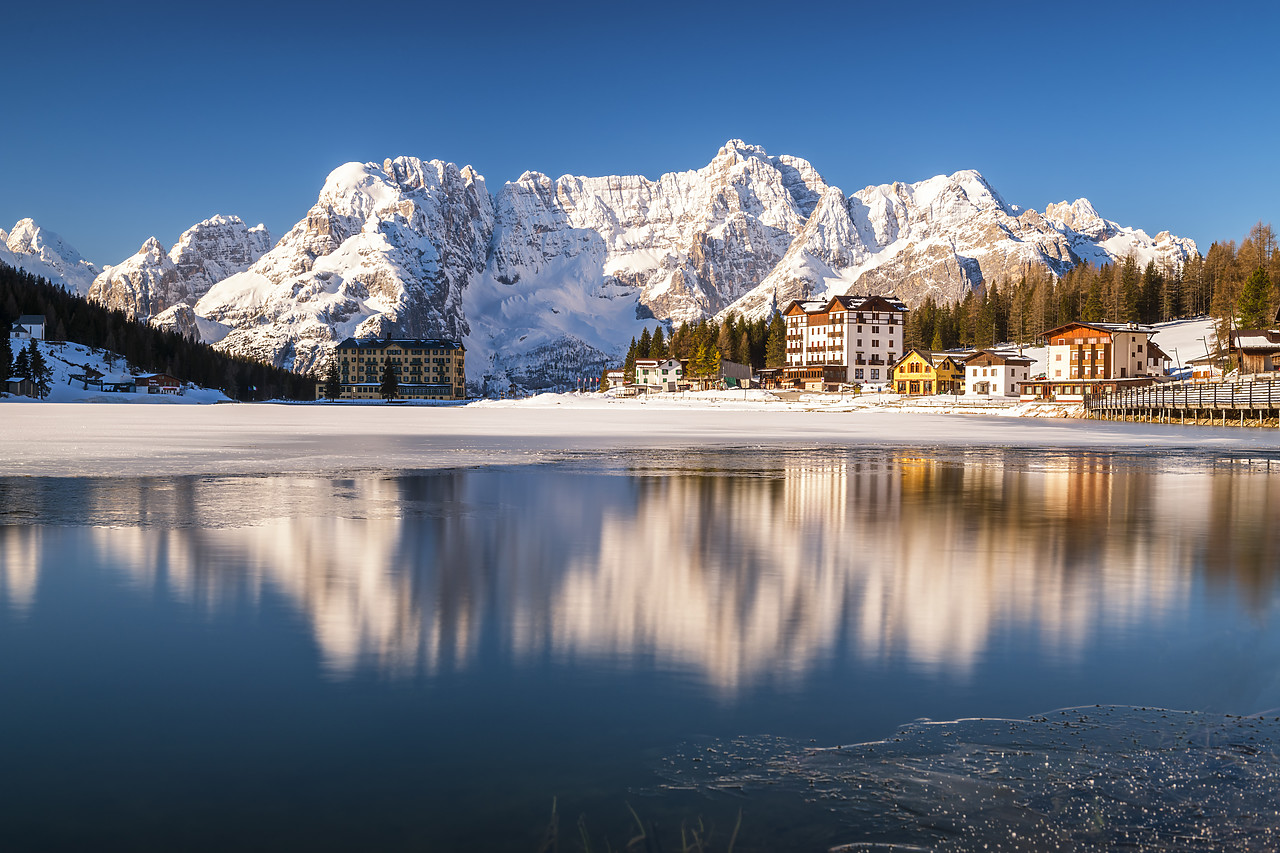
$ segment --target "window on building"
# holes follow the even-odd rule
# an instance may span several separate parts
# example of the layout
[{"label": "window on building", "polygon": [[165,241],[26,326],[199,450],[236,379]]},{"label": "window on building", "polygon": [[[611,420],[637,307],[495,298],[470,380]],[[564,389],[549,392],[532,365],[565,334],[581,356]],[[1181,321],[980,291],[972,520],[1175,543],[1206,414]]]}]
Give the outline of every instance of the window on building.
[{"label": "window on building", "polygon": [[880,377],[880,373],[879,369],[874,368],[870,370],[870,380],[878,380]]}]

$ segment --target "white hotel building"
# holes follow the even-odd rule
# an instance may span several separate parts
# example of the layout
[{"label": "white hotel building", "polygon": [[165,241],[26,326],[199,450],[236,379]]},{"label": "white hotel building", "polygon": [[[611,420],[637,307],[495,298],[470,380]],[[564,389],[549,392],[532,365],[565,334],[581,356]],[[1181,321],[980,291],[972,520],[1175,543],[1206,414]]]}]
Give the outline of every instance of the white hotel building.
[{"label": "white hotel building", "polygon": [[904,303],[892,296],[835,296],[826,302],[792,302],[783,313],[786,329],[786,362],[788,379],[808,387],[820,382],[825,386],[842,383],[876,385],[889,383],[893,365],[903,352],[903,332],[907,309]]}]

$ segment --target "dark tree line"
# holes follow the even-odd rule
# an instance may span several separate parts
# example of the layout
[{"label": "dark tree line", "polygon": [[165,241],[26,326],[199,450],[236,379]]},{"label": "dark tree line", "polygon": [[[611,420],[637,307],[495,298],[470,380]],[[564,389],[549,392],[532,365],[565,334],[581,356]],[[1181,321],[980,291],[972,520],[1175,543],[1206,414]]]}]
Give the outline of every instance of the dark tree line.
[{"label": "dark tree line", "polygon": [[668,339],[662,325],[657,325],[651,334],[648,328],[643,329],[639,339],[632,339],[624,365],[624,372],[627,377],[633,376],[636,358],[672,358],[689,360],[692,366],[718,364],[720,359],[748,365],[755,371],[765,367],[782,366],[785,359],[785,329],[779,314],[770,319],[747,320],[729,313],[722,323],[710,318],[694,324],[684,322],[674,330]]},{"label": "dark tree line", "polygon": [[28,273],[0,264],[0,320],[6,333],[20,315],[43,315],[46,322],[46,339],[56,341],[70,341],[118,354],[144,371],[167,373],[185,382],[222,390],[233,398],[243,400],[289,399],[314,399],[314,379],[245,358],[222,353],[209,346],[129,318],[119,311],[109,310]]}]

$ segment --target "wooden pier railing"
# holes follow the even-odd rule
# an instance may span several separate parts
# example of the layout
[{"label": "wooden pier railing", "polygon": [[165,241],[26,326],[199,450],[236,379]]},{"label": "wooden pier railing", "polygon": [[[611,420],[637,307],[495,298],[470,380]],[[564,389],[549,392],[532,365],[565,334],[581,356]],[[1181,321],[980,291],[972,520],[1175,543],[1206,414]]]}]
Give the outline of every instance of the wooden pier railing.
[{"label": "wooden pier railing", "polygon": [[1221,423],[1225,425],[1269,425],[1273,420],[1280,426],[1280,381],[1255,381],[1231,383],[1181,383],[1122,390],[1090,398],[1085,401],[1086,412],[1090,418],[1134,420],[1157,420],[1164,422]]}]

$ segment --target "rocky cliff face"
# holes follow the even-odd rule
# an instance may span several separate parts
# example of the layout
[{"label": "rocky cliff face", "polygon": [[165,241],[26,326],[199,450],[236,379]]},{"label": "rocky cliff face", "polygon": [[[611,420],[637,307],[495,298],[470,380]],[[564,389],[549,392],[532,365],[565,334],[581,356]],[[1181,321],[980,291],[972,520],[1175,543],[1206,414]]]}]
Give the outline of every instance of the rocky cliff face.
[{"label": "rocky cliff face", "polygon": [[[555,180],[538,173],[527,173],[503,187],[496,197],[494,227],[485,275],[466,295],[467,316],[473,329],[467,342],[469,371],[504,389],[509,380],[528,387],[529,378],[543,373],[544,385],[566,384],[560,376],[591,377],[648,321],[695,322],[729,305],[760,282],[774,268],[802,229],[827,186],[810,164],[797,158],[769,156],[763,149],[731,139],[704,169],[663,175],[654,180],[638,176],[591,178],[566,176]],[[564,352],[564,363],[548,363],[546,352]]]},{"label": "rocky cliff face", "polygon": [[42,228],[30,219],[22,219],[7,233],[0,229],[0,242],[4,250],[0,255],[0,261],[46,279],[80,295],[87,293],[94,279],[100,272],[99,268],[86,260],[58,234]]},{"label": "rocky cliff face", "polygon": [[318,367],[334,344],[351,335],[464,338],[468,332],[462,293],[483,270],[493,226],[492,202],[482,178],[469,167],[404,157],[382,163],[348,164],[331,172],[314,207],[276,246],[247,270],[218,282],[195,306],[195,314],[228,326],[232,330],[217,343],[221,348],[304,373]]},{"label": "rocky cliff face", "polygon": [[89,298],[136,319],[146,321],[177,305],[193,306],[215,283],[246,269],[268,250],[270,237],[263,225],[248,228],[238,217],[215,216],[187,229],[168,253],[154,236],[147,240],[136,254],[97,276],[87,292]]},{"label": "rocky cliff face", "polygon": [[986,281],[1015,279],[1028,267],[1038,267],[1060,275],[1083,260],[1103,264],[1133,254],[1142,265],[1151,260],[1170,267],[1180,265],[1197,250],[1194,242],[1162,232],[1153,240],[1142,231],[1119,226],[1098,216],[1087,200],[1048,206],[1045,215],[1011,206],[976,172],[965,171],[912,184],[899,183],[865,188],[848,197],[843,213],[831,192],[784,259],[762,284],[730,307],[739,314],[756,318],[797,298],[823,298],[851,292],[872,292],[896,295],[912,306],[931,296],[942,302],[958,299]]},{"label": "rocky cliff face", "polygon": [[88,298],[109,308],[122,311],[129,317],[144,321],[168,307],[165,297],[176,289],[177,281],[176,268],[158,240],[153,237],[148,239],[134,255],[114,267],[110,267],[95,279],[88,293]]}]

